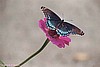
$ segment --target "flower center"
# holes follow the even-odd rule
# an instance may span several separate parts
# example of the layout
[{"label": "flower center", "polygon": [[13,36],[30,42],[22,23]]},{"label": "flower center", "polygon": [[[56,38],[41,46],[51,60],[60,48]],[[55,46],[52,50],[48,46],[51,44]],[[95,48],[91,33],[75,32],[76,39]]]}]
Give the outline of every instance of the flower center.
[{"label": "flower center", "polygon": [[56,31],[57,30],[50,30],[49,28],[48,34],[53,38],[58,38],[59,36]]}]

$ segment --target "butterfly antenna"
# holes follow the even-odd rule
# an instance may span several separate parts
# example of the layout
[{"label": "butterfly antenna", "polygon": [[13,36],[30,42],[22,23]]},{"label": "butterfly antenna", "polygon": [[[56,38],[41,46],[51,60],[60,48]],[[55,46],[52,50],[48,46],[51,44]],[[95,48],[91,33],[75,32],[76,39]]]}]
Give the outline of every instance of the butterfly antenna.
[{"label": "butterfly antenna", "polygon": [[[61,16],[62,14],[62,21],[64,21],[65,17],[65,16],[62,12]],[[74,21],[72,20],[66,20],[69,21]]]},{"label": "butterfly antenna", "polygon": [[65,16],[64,15],[62,12],[61,16],[62,14],[62,20],[64,21]]},{"label": "butterfly antenna", "polygon": [[74,21],[72,20],[66,20],[69,21]]}]

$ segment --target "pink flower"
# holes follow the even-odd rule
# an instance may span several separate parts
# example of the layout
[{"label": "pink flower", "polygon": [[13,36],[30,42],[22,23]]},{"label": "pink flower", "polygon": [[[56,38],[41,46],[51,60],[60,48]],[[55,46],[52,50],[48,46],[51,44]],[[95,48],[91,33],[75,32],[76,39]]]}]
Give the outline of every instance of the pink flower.
[{"label": "pink flower", "polygon": [[45,17],[43,21],[42,19],[40,20],[39,21],[39,26],[43,31],[46,35],[49,40],[54,44],[58,46],[60,48],[64,48],[66,46],[64,45],[69,45],[69,42],[71,42],[71,39],[66,36],[62,36],[58,35],[56,31],[54,30],[49,29],[46,25],[46,21],[47,21]]}]

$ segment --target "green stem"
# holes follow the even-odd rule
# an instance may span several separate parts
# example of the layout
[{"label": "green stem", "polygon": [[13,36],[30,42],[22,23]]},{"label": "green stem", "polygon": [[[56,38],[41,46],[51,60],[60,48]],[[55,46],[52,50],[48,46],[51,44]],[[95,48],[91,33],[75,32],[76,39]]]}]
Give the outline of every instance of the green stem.
[{"label": "green stem", "polygon": [[48,37],[40,49],[36,52],[30,56],[25,60],[18,65],[14,67],[20,67],[21,66],[31,59],[42,51],[46,46],[49,42],[49,41]]}]

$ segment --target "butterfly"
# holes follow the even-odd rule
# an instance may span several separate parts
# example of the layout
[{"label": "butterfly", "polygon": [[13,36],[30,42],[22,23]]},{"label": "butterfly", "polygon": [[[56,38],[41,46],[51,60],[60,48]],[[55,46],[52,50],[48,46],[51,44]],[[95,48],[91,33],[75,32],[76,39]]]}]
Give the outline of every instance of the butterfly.
[{"label": "butterfly", "polygon": [[65,20],[61,20],[59,16],[49,9],[43,6],[42,5],[41,10],[42,10],[44,14],[47,19],[46,25],[49,29],[54,30],[58,33],[56,34],[59,34],[61,36],[67,36],[71,34],[77,34],[82,36],[83,34],[84,36],[84,32],[80,29],[74,25],[68,22],[69,21],[65,22],[63,21]]}]

